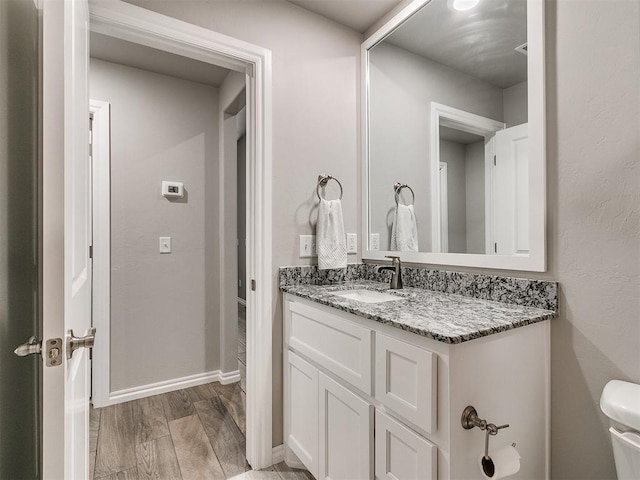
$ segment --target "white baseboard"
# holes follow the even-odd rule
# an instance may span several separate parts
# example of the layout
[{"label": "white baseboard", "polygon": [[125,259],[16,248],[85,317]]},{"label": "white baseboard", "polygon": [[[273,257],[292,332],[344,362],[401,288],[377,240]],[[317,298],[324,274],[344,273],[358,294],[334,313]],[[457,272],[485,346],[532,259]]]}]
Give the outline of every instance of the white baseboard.
[{"label": "white baseboard", "polygon": [[221,372],[219,376],[219,382],[224,385],[239,382],[240,380],[240,374],[239,370],[234,370],[236,371],[226,372]]},{"label": "white baseboard", "polygon": [[182,389],[214,382],[218,382],[225,384],[236,382],[240,379],[239,371],[223,372],[218,370],[197,374],[183,377],[154,383],[111,392],[108,401],[105,405],[95,405],[101,407],[116,404]]},{"label": "white baseboard", "polygon": [[238,303],[244,306],[246,306],[247,305],[246,300],[243,299],[239,297],[237,299]]},{"label": "white baseboard", "polygon": [[284,444],[281,444],[272,448],[272,461],[274,465],[283,462],[285,458],[285,449]]},{"label": "white baseboard", "polygon": [[[286,448],[284,444],[277,447],[282,447],[282,461],[284,461],[288,467],[297,469],[301,469],[306,470],[307,468],[291,450]],[[276,463],[275,460],[274,458],[274,463]]]}]

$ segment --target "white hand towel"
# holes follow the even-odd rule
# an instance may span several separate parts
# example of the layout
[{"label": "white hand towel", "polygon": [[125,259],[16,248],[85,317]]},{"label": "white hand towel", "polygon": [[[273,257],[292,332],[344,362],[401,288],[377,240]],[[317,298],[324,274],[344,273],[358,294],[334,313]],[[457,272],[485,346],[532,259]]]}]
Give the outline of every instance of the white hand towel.
[{"label": "white hand towel", "polygon": [[318,266],[320,270],[328,269],[343,268],[347,266],[346,238],[345,236],[341,203],[339,199],[329,201],[322,199],[319,205],[318,216],[318,220],[316,228],[316,239],[318,259]]},{"label": "white hand towel", "polygon": [[390,249],[396,251],[418,251],[418,239],[416,218],[413,205],[408,205],[398,204],[395,211],[394,219],[392,228]]}]

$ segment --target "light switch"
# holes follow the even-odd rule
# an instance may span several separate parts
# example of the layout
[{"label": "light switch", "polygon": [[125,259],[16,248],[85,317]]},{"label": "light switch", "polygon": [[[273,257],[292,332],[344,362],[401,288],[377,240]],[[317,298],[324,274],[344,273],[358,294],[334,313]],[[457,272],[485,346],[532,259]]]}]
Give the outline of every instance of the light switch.
[{"label": "light switch", "polygon": [[347,235],[347,239],[346,246],[348,255],[349,254],[353,254],[357,253],[357,234],[355,233],[348,233]]},{"label": "light switch", "polygon": [[160,237],[159,240],[159,252],[162,253],[171,253],[171,237]]}]

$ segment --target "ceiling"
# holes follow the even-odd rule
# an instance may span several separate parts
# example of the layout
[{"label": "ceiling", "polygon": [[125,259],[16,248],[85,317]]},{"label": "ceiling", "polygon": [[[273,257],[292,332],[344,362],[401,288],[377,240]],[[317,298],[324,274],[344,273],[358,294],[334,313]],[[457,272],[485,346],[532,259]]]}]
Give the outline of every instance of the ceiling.
[{"label": "ceiling", "polygon": [[290,2],[341,24],[349,27],[359,32],[363,33],[393,8],[400,3],[400,0],[287,0]]},{"label": "ceiling", "polygon": [[527,57],[513,49],[526,42],[526,0],[480,0],[479,4],[470,10],[462,12],[456,11],[449,7],[451,0],[433,0],[384,41],[413,53],[481,79],[501,88],[506,88],[527,80]]},{"label": "ceiling", "polygon": [[219,87],[230,70],[218,66],[130,42],[113,37],[91,32],[90,37],[90,56],[94,58],[182,79]]}]

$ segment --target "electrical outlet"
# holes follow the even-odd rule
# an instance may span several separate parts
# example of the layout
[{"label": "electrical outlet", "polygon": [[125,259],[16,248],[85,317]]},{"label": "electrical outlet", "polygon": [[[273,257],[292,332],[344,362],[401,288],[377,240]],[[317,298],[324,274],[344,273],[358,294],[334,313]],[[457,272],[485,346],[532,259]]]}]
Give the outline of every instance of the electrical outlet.
[{"label": "electrical outlet", "polygon": [[373,251],[379,251],[380,247],[380,234],[378,233],[374,233],[370,234],[370,249]]},{"label": "electrical outlet", "polygon": [[355,233],[348,233],[347,235],[347,239],[346,246],[348,255],[349,254],[356,254],[357,252],[357,234]]},{"label": "electrical outlet", "polygon": [[316,235],[300,235],[299,240],[300,244],[299,245],[300,252],[299,254],[300,258],[305,258],[317,256],[316,249]]}]

